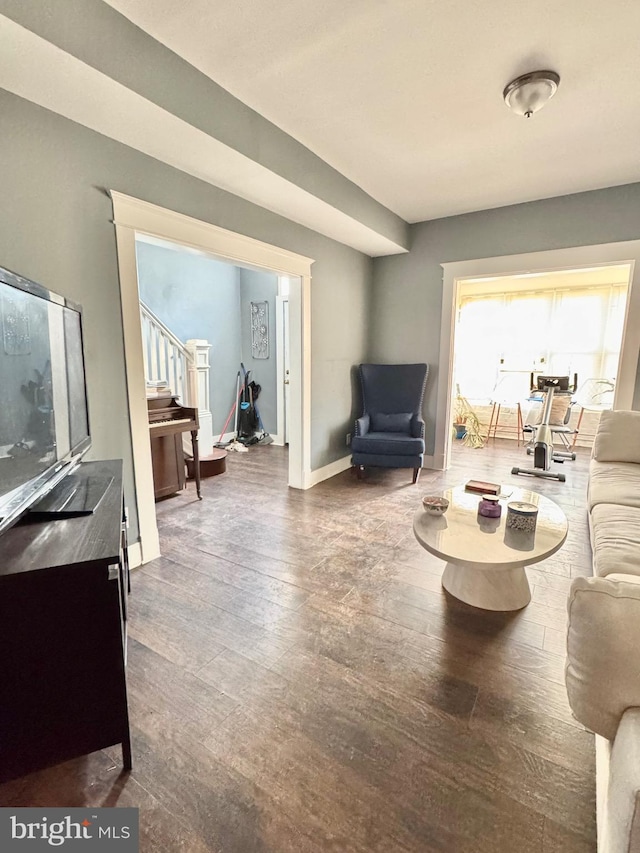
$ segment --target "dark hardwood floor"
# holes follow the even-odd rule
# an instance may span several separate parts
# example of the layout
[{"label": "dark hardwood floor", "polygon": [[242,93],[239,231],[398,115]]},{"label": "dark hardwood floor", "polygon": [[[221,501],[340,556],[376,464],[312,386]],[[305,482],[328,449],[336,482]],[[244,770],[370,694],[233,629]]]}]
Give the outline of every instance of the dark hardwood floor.
[{"label": "dark hardwood floor", "polygon": [[[418,485],[411,486],[411,471],[376,471],[360,482],[349,471],[304,493],[286,489],[286,451],[273,446],[255,447],[247,455],[229,454],[227,474],[203,481],[204,501],[194,501],[194,489],[158,505],[163,558],[134,572],[130,605],[128,679],[135,769],[122,774],[119,749],[96,753],[0,787],[0,806],[139,805],[143,850],[231,853],[401,853],[592,853],[595,849],[595,778],[593,740],[571,716],[563,683],[565,603],[571,577],[591,573],[585,498],[589,451],[563,466],[567,483],[511,477],[509,469],[527,458],[514,442],[499,441],[480,451],[456,447],[453,466],[447,473],[424,472]],[[570,520],[569,538],[559,554],[529,570],[534,600],[521,612],[501,615],[472,609],[444,593],[439,583],[443,563],[427,554],[412,537],[412,517],[421,496],[473,477],[527,485],[559,502]]]}]

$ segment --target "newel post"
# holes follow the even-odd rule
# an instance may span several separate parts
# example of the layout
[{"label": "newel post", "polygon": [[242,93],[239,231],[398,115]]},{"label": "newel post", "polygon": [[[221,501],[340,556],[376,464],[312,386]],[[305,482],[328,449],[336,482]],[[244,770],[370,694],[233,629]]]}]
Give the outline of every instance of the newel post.
[{"label": "newel post", "polygon": [[200,339],[190,339],[186,341],[185,347],[191,356],[188,367],[188,383],[190,400],[189,405],[197,407],[199,415],[199,444],[201,457],[211,455],[213,448],[213,438],[212,415],[210,408],[210,397],[209,376],[210,372],[209,353],[211,346],[208,341]]}]

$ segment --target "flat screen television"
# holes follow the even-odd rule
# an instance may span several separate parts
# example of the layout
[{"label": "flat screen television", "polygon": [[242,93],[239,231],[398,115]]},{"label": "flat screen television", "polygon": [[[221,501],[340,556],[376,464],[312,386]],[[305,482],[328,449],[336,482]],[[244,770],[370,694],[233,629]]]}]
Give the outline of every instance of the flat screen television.
[{"label": "flat screen television", "polygon": [[74,470],[91,444],[86,389],[81,307],[35,283],[0,267],[0,534],[16,522],[20,516],[46,495]]}]

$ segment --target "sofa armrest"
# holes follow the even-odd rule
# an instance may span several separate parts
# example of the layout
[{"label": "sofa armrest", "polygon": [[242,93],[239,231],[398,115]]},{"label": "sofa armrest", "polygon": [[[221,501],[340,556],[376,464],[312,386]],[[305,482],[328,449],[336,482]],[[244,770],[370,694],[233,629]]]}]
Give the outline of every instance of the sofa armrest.
[{"label": "sofa armrest", "polygon": [[420,438],[424,439],[425,435],[425,423],[421,415],[413,414],[411,422],[411,436],[415,438]]},{"label": "sofa armrest", "polygon": [[640,584],[631,581],[593,577],[576,579],[572,582],[568,605],[567,658],[565,674],[569,703],[576,718],[588,729],[610,740],[614,739],[622,716],[627,708],[640,706]]},{"label": "sofa armrest", "polygon": [[640,463],[640,411],[602,411],[592,453],[593,458],[601,462],[629,462]]},{"label": "sofa armrest", "polygon": [[366,435],[369,431],[370,427],[370,416],[366,414],[355,420],[355,436],[362,436]]},{"label": "sofa armrest", "polygon": [[599,845],[602,849],[614,853],[638,853],[640,849],[640,708],[627,708],[621,719],[610,753],[605,796],[601,805],[602,815],[598,817]]}]

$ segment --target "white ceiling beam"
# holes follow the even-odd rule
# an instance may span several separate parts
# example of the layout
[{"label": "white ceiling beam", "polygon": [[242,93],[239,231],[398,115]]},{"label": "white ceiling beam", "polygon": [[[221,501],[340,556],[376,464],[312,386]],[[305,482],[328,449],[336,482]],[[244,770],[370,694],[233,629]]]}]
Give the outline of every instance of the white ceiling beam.
[{"label": "white ceiling beam", "polygon": [[406,247],[382,234],[211,136],[6,17],[0,15],[0,81],[4,89],[200,179],[373,257],[406,252]]}]

